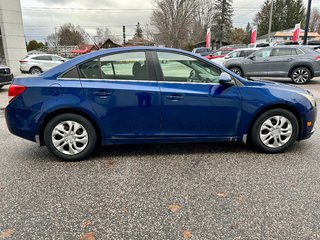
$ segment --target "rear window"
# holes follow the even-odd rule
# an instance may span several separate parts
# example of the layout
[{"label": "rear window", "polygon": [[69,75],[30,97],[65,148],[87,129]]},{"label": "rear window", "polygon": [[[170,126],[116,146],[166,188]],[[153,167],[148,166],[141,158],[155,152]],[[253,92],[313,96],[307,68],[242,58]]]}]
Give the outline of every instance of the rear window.
[{"label": "rear window", "polygon": [[75,79],[79,79],[79,76],[77,68],[74,68],[64,73],[61,77],[62,78]]}]

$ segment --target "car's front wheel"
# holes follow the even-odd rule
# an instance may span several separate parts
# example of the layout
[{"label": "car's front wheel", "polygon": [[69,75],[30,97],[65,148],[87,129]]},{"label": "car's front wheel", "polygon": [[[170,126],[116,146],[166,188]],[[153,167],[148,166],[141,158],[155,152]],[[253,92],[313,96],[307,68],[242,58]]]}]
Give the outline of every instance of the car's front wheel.
[{"label": "car's front wheel", "polygon": [[97,135],[94,127],[91,122],[87,119],[80,115],[68,113],[59,115],[50,120],[46,126],[44,132],[44,140],[45,144],[50,151],[58,157],[62,159],[70,161],[79,160],[83,159],[89,155],[94,151],[96,144],[97,139]]},{"label": "car's front wheel", "polygon": [[229,68],[229,70],[242,77],[243,77],[243,73],[241,69],[238,67],[233,67]]},{"label": "car's front wheel", "polygon": [[303,67],[299,67],[295,69],[294,69],[291,74],[291,80],[296,84],[304,84],[310,81],[311,77],[311,73],[307,68]]},{"label": "car's front wheel", "polygon": [[269,153],[277,153],[285,151],[288,148],[295,142],[298,136],[299,130],[299,125],[296,117],[290,112],[286,110],[282,109],[274,109],[266,112],[261,115],[255,122],[252,129],[251,134],[252,141],[255,146],[261,151]]}]

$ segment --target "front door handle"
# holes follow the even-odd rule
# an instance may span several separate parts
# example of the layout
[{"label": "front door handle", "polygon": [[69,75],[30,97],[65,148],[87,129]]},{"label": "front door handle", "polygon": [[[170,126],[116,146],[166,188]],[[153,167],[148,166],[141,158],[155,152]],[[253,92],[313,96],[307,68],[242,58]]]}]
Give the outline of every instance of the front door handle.
[{"label": "front door handle", "polygon": [[110,92],[101,90],[101,91],[94,92],[93,94],[96,96],[98,96],[102,98],[106,98],[110,96],[112,94]]},{"label": "front door handle", "polygon": [[178,94],[172,94],[172,95],[165,97],[168,99],[172,101],[178,101],[183,99],[183,96]]}]

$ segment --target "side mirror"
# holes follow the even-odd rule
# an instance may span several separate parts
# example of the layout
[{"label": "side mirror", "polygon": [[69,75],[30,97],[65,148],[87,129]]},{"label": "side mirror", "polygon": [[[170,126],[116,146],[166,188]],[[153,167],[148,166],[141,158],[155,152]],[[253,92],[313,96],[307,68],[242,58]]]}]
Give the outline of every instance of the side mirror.
[{"label": "side mirror", "polygon": [[224,72],[222,73],[221,73],[219,81],[219,84],[225,86],[230,86],[234,85],[234,82],[232,80],[230,75]]},{"label": "side mirror", "polygon": [[228,59],[230,59],[230,57],[231,56],[227,55],[223,58]]},{"label": "side mirror", "polygon": [[251,60],[255,60],[257,58],[253,55],[249,55],[247,58]]}]

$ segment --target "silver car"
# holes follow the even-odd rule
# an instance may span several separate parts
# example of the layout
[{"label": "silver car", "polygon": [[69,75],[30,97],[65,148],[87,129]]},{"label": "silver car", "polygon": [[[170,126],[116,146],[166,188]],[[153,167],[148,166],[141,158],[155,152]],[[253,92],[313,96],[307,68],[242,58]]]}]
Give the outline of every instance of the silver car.
[{"label": "silver car", "polygon": [[66,59],[54,54],[33,54],[35,55],[30,55],[19,61],[20,63],[20,71],[23,73],[39,74],[40,73],[58,65],[66,61]]},{"label": "silver car", "polygon": [[287,46],[265,47],[248,56],[247,58],[230,60],[225,63],[225,67],[239,75],[245,77],[290,77],[293,82],[297,84],[304,84],[310,81],[314,77],[320,76],[320,53],[313,50],[313,49],[303,46]]}]

